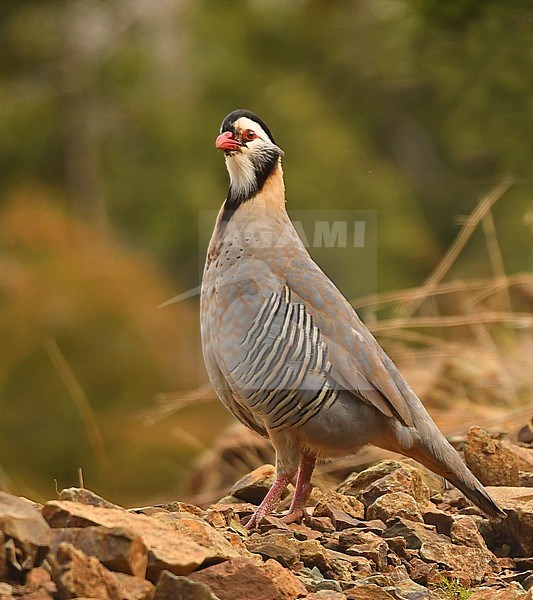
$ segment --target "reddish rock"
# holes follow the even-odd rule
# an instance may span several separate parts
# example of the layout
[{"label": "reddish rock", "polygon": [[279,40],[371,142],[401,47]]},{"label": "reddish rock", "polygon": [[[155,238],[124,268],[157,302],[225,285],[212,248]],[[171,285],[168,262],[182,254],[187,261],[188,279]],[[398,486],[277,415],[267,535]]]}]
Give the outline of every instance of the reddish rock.
[{"label": "reddish rock", "polygon": [[502,589],[486,588],[484,589],[475,590],[468,600],[528,600],[526,592],[515,589]]},{"label": "reddish rock", "polygon": [[336,491],[342,494],[357,496],[361,491],[379,479],[399,468],[403,466],[402,462],[395,460],[384,460],[360,472],[355,472],[350,475],[342,482],[338,486]]},{"label": "reddish rock", "polygon": [[465,442],[464,451],[465,460],[469,468],[485,486],[518,486],[520,481],[519,476],[519,471],[516,459],[512,451],[504,447],[498,442],[494,440],[480,427],[475,426],[470,428]]},{"label": "reddish rock", "polygon": [[60,600],[66,600],[74,598],[98,598],[98,600],[122,600],[120,585],[115,575],[109,571],[94,557],[89,557],[81,551],[66,543],[61,543],[55,554],[48,557],[52,573],[52,577],[58,588],[58,596]]},{"label": "reddish rock", "polygon": [[200,582],[196,582],[188,578],[181,576],[176,576],[168,571],[164,571],[161,576],[153,596],[153,600],[220,600],[214,595],[206,584]]},{"label": "reddish rock", "polygon": [[95,556],[103,564],[111,570],[121,572],[141,578],[145,578],[148,561],[148,551],[141,537],[122,527],[113,528],[103,527],[86,527],[84,528],[59,528],[53,530],[54,540],[52,547],[53,552],[61,542],[68,542],[89,556]]},{"label": "reddish rock", "polygon": [[531,557],[533,553],[533,494],[531,488],[511,487],[501,487],[489,487],[488,490],[491,495],[505,511],[508,515],[506,519],[488,522],[484,522],[482,533],[490,549],[495,544],[508,544],[512,557]]},{"label": "reddish rock", "polygon": [[108,501],[90,490],[80,488],[72,487],[63,489],[60,493],[59,498],[60,501],[68,501],[77,502],[85,505],[89,505],[107,508],[114,508],[121,509],[123,508]]},{"label": "reddish rock", "polygon": [[377,585],[373,584],[364,584],[346,591],[345,593],[347,600],[394,600],[394,596],[387,592]]},{"label": "reddish rock", "polygon": [[[239,599],[262,600],[276,600],[300,597],[283,595],[285,593],[272,578],[269,570],[258,566],[250,559],[240,557],[231,559],[227,561],[201,570],[190,575],[190,579],[205,583],[220,600],[235,600]],[[306,590],[302,586],[302,597],[306,594]]]},{"label": "reddish rock", "polygon": [[25,584],[25,589],[27,593],[31,593],[39,591],[44,591],[51,596],[57,593],[57,586],[52,580],[49,572],[42,567],[37,567],[29,571],[26,577]]},{"label": "reddish rock", "polygon": [[[240,555],[236,549],[218,532],[206,523],[199,525],[195,522],[190,531],[187,527],[187,521],[182,521],[181,528],[175,522],[166,522],[162,519],[151,517],[141,514],[135,514],[122,510],[87,506],[76,503],[53,501],[46,504],[43,509],[43,515],[52,527],[85,527],[90,526],[123,527],[141,538],[148,550],[148,559],[147,578],[153,582],[157,581],[161,572],[167,570],[178,575],[187,575],[205,563],[212,563]],[[195,540],[207,540],[206,546]],[[211,530],[207,535],[206,528]]]},{"label": "reddish rock", "polygon": [[455,545],[450,542],[449,538],[434,531],[429,527],[422,524],[401,519],[395,523],[382,535],[386,538],[404,537],[407,548],[419,550],[420,557],[426,562],[442,564],[450,570],[468,572],[473,582],[480,582],[490,570],[489,563],[491,555],[484,549]]},{"label": "reddish rock", "polygon": [[330,517],[331,519],[332,510],[340,511],[346,514],[353,519],[364,519],[364,507],[362,503],[352,496],[342,494],[332,491],[326,491],[320,498],[313,511],[313,517]]},{"label": "reddish rock", "polygon": [[339,537],[339,544],[344,550],[346,554],[354,556],[361,556],[370,560],[373,562],[377,570],[382,571],[386,569],[387,561],[388,545],[381,537],[369,532],[361,532],[354,530],[350,530],[349,535],[347,531]]},{"label": "reddish rock", "polygon": [[261,536],[255,533],[245,544],[246,548],[251,552],[262,556],[265,560],[270,558],[274,559],[284,566],[289,567],[299,560],[298,544],[290,531],[274,531],[269,532]]},{"label": "reddish rock", "polygon": [[266,464],[247,474],[233,485],[228,494],[239,499],[256,505],[260,504],[274,482],[275,478],[275,466]]},{"label": "reddish rock", "polygon": [[378,497],[375,502],[367,508],[367,519],[379,519],[386,523],[391,520],[397,518],[404,518],[411,521],[424,522],[415,499],[411,496],[403,492],[394,492]]},{"label": "reddish rock", "polygon": [[117,572],[115,574],[121,586],[123,600],[152,600],[154,592],[155,586],[150,582],[145,579]]},{"label": "reddish rock", "polygon": [[305,600],[346,600],[346,596],[344,593],[331,590],[323,590],[309,594],[305,598]]},{"label": "reddish rock", "polygon": [[415,468],[404,463],[401,468],[396,469],[383,477],[373,482],[360,492],[358,496],[367,508],[377,500],[381,495],[399,492],[412,496],[417,503],[423,506],[429,502],[430,496],[429,490],[423,481],[420,472]]},{"label": "reddish rock", "polygon": [[474,548],[479,548],[488,550],[484,540],[479,531],[475,521],[471,516],[464,516],[454,519],[450,529],[450,536],[452,541],[456,544],[462,545]]},{"label": "reddish rock", "polygon": [[275,560],[269,558],[264,565],[263,571],[268,574],[273,581],[275,581],[278,588],[278,596],[279,600],[291,600],[303,597],[307,595],[307,590],[305,587],[295,576],[289,569],[285,568]]},{"label": "reddish rock", "polygon": [[48,552],[51,538],[50,528],[39,512],[30,501],[0,491],[0,532],[2,536],[2,550],[0,550],[0,571],[5,577],[9,570],[6,549],[8,545],[12,546],[11,560],[17,562],[16,571],[28,570],[35,566],[39,566]]}]

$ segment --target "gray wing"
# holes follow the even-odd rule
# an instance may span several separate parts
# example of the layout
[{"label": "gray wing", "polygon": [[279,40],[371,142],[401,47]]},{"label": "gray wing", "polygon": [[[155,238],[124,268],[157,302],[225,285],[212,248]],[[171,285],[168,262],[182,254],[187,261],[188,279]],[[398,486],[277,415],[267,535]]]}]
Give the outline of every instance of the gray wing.
[{"label": "gray wing", "polygon": [[328,358],[328,350],[312,317],[307,311],[304,303],[292,301],[289,287],[285,286],[278,292],[273,292],[266,297],[240,340],[240,358],[233,366],[224,372],[224,376],[242,410],[254,414],[254,419],[272,431],[280,431],[289,427],[300,427],[320,411],[332,405],[337,398],[339,392],[330,376],[331,364]]},{"label": "gray wing", "polygon": [[408,404],[418,400],[400,373],[359,318],[353,308],[329,279],[306,253],[292,258],[291,267],[287,272],[287,282],[291,289],[305,305],[320,330],[324,342],[327,346],[332,367],[330,377],[340,386],[376,408],[386,416],[399,418],[407,427],[413,425],[412,409]]}]

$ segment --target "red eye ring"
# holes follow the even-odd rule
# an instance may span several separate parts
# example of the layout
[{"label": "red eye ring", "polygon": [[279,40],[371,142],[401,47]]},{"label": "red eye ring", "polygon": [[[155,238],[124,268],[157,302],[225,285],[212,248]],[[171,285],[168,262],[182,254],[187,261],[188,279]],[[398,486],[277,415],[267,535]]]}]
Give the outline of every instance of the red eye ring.
[{"label": "red eye ring", "polygon": [[257,138],[258,137],[256,133],[253,130],[249,129],[245,131],[242,136],[245,141],[252,141],[252,140]]}]

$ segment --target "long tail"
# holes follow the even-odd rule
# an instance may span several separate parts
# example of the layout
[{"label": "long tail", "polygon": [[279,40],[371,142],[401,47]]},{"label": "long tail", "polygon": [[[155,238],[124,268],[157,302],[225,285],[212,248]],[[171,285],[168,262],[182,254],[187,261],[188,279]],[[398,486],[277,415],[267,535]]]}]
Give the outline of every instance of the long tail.
[{"label": "long tail", "polygon": [[437,474],[442,476],[463,492],[464,495],[485,512],[489,516],[495,518],[505,517],[506,513],[501,509],[478,480],[467,467],[459,455],[446,439],[428,415],[422,425],[418,423],[415,437],[411,428],[408,429],[396,422],[396,451],[413,458]]}]

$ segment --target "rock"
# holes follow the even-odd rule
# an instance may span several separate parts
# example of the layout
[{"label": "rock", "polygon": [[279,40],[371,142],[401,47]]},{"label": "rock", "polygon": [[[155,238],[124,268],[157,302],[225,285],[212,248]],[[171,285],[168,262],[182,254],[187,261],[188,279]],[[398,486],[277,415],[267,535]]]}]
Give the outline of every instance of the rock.
[{"label": "rock", "polygon": [[233,485],[229,492],[230,495],[242,500],[256,505],[260,504],[263,499],[275,480],[275,466],[266,464],[247,474]]},{"label": "rock", "polygon": [[115,574],[122,588],[122,600],[153,600],[155,586],[150,582],[145,579],[117,572]]},{"label": "rock", "polygon": [[451,528],[454,522],[454,516],[444,511],[437,508],[430,504],[430,505],[423,510],[422,514],[424,523],[430,525],[434,525],[439,533],[449,536],[451,531]]},{"label": "rock", "polygon": [[533,494],[530,488],[512,487],[488,487],[489,493],[507,513],[507,519],[497,521],[483,522],[481,532],[489,548],[493,549],[495,545],[508,544],[512,557],[531,557],[533,553]]},{"label": "rock", "polygon": [[263,570],[267,573],[276,584],[279,590],[279,600],[290,600],[303,597],[307,595],[307,590],[304,585],[300,582],[290,570],[281,566],[277,561],[270,559],[265,562]]},{"label": "rock", "polygon": [[277,561],[285,567],[290,567],[300,559],[296,541],[290,532],[273,530],[262,536],[255,534],[244,544],[250,552],[261,555],[266,560],[271,558]]},{"label": "rock", "polygon": [[376,499],[374,503],[369,506],[367,510],[367,518],[372,519],[378,519],[387,522],[395,518],[404,518],[412,521],[423,522],[423,518],[413,497],[403,492],[394,492],[392,493],[383,495]]},{"label": "rock", "polygon": [[220,600],[214,595],[206,584],[200,582],[196,582],[186,577],[174,575],[168,571],[164,571],[161,576],[153,596],[153,600]]},{"label": "rock", "polygon": [[80,488],[73,487],[64,489],[60,492],[59,499],[61,501],[69,501],[81,503],[85,505],[90,505],[99,507],[123,509],[123,508],[106,500],[90,490]]},{"label": "rock", "polygon": [[465,460],[469,468],[485,486],[518,486],[520,481],[518,465],[514,453],[496,441],[491,439],[489,435],[479,427],[475,426],[470,428],[465,443],[464,452]]},{"label": "rock", "polygon": [[4,572],[4,577],[10,568],[18,572],[28,570],[35,566],[39,566],[44,559],[49,549],[51,535],[49,526],[38,511],[30,501],[0,491],[0,532],[2,536],[2,546],[5,550],[0,551],[0,573]]},{"label": "rock", "polygon": [[43,590],[44,591],[51,596],[57,593],[57,585],[52,581],[50,573],[42,567],[37,567],[29,571],[26,577],[25,584],[25,588],[28,593],[31,593]]},{"label": "rock", "polygon": [[533,487],[533,472],[527,471],[520,471],[519,475],[520,479],[520,487]]},{"label": "rock", "polygon": [[473,594],[468,597],[468,600],[526,600],[526,592],[513,589],[505,589],[499,590],[492,588],[486,588],[484,589],[476,590]]},{"label": "rock", "polygon": [[74,528],[57,528],[53,530],[54,540],[52,547],[52,552],[61,542],[68,542],[89,556],[94,556],[103,564],[111,570],[120,572],[141,578],[145,578],[148,561],[148,551],[140,536],[123,527],[111,528],[107,527],[98,526],[94,527]]},{"label": "rock", "polygon": [[326,551],[324,547],[316,540],[308,540],[298,543],[298,548],[300,560],[308,568],[317,567],[322,572],[326,572],[329,567]]},{"label": "rock", "polygon": [[341,592],[330,590],[323,590],[311,593],[306,596],[304,600],[346,600],[346,595]]},{"label": "rock", "polygon": [[528,423],[523,426],[517,433],[517,441],[526,444],[533,444],[533,421],[532,423]]},{"label": "rock", "polygon": [[409,579],[405,579],[395,585],[393,593],[395,598],[398,600],[426,600],[431,599],[430,591],[428,589]]},{"label": "rock", "polygon": [[486,544],[478,529],[476,523],[472,517],[466,516],[455,518],[450,529],[450,536],[453,543],[474,548],[480,548],[488,551]]},{"label": "rock", "polygon": [[347,555],[354,556],[361,556],[370,560],[373,562],[377,570],[381,571],[386,570],[388,546],[386,542],[378,536],[369,532],[361,532],[353,529],[342,533],[339,538],[339,546]]},{"label": "rock", "polygon": [[419,471],[410,465],[405,464],[400,468],[396,469],[383,477],[374,481],[360,492],[358,496],[359,498],[367,508],[377,500],[381,495],[399,492],[412,496],[417,503],[423,506],[429,502],[430,496],[429,490],[423,481]]},{"label": "rock", "polygon": [[430,491],[431,497],[438,494],[443,494],[445,482],[444,478],[434,473],[424,466],[413,459],[407,458],[400,461],[404,465],[409,465],[418,470],[424,483]]},{"label": "rock", "polygon": [[287,595],[285,591],[279,588],[277,581],[273,581],[270,570],[258,566],[250,559],[240,557],[230,559],[225,562],[200,570],[190,575],[190,579],[207,584],[213,593],[222,600],[235,600],[239,598],[255,600],[277,600],[301,597],[307,593],[306,589],[300,585],[298,595]]},{"label": "rock", "polygon": [[377,585],[373,584],[363,584],[346,591],[345,593],[347,600],[394,600],[394,596],[389,593]]},{"label": "rock", "polygon": [[326,491],[320,498],[313,511],[313,517],[331,517],[331,511],[332,509],[344,512],[353,519],[364,519],[364,507],[362,503],[358,501],[355,497],[338,493],[333,491]]},{"label": "rock", "polygon": [[395,460],[384,460],[360,472],[353,473],[341,483],[338,486],[336,491],[342,494],[357,496],[359,492],[366,488],[375,481],[403,466],[402,462]]},{"label": "rock", "polygon": [[467,572],[474,582],[480,582],[490,570],[489,563],[491,556],[485,549],[473,548],[452,544],[448,538],[434,531],[422,524],[400,519],[383,534],[383,538],[392,538],[400,536],[404,538],[407,548],[418,549],[421,558],[426,562],[436,563],[445,566],[452,571]]},{"label": "rock", "polygon": [[56,553],[48,557],[53,579],[58,588],[59,600],[66,600],[80,597],[97,598],[101,600],[121,600],[121,594],[120,585],[115,575],[109,571],[94,557],[90,557],[67,543],[61,543],[57,549]]},{"label": "rock", "polygon": [[[166,569],[177,575],[187,575],[205,563],[210,564],[240,555],[237,550],[218,532],[206,523],[202,526],[194,525],[190,531],[187,526],[188,520],[183,521],[181,531],[175,521],[171,523],[141,514],[135,514],[122,510],[87,506],[71,502],[51,501],[43,507],[43,515],[52,527],[85,527],[90,526],[123,527],[141,538],[148,551],[147,579],[156,583],[161,572]],[[204,540],[209,538],[209,545],[203,546],[198,540]],[[207,535],[205,528],[211,528],[211,532]],[[211,545],[213,538],[217,543]]]},{"label": "rock", "polygon": [[339,531],[360,526],[362,522],[361,521],[350,516],[346,512],[333,508],[329,508],[327,507],[323,510],[328,513],[328,516],[336,530]]}]

